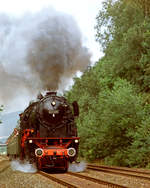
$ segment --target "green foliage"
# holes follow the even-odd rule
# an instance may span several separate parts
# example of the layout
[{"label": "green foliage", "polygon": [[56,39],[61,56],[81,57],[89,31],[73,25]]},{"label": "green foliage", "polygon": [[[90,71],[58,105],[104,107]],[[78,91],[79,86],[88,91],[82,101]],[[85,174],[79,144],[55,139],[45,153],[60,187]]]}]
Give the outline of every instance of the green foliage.
[{"label": "green foliage", "polygon": [[127,3],[127,1],[125,0],[117,0],[119,1],[111,0],[105,0],[103,3],[103,9],[99,11],[99,13],[97,16],[97,24],[95,27],[97,32],[96,37],[97,41],[103,46],[104,50],[106,50],[107,54],[111,50],[111,52],[115,51],[115,49],[111,49],[110,46],[111,42],[115,40],[118,44],[121,44],[122,43],[122,39],[125,33],[131,28],[143,21],[143,16],[144,16],[140,9],[132,3]]},{"label": "green foliage", "polygon": [[87,71],[79,78],[75,78],[75,82],[73,87],[66,95],[70,102],[77,100],[80,108],[80,116],[77,122],[79,134],[81,138],[80,147],[80,155],[87,158],[88,160],[101,159],[105,161],[105,163],[113,165],[146,167],[150,167],[150,137],[149,139],[150,131],[150,76],[150,50],[149,46],[150,42],[150,18],[135,0],[105,0],[103,4],[103,9],[98,12],[96,30],[97,31],[96,38],[102,47],[105,54],[103,58],[98,62],[91,69]]},{"label": "green foliage", "polygon": [[148,108],[148,112],[147,117],[143,117],[143,120],[137,130],[134,135],[134,140],[128,151],[128,161],[127,161],[130,166],[145,167],[149,165],[150,163],[150,136],[149,138],[150,132],[150,119],[149,115],[150,109],[150,105],[147,105],[146,108]]},{"label": "green foliage", "polygon": [[150,76],[149,72],[150,68],[150,61],[149,63],[150,55],[150,50],[149,46],[150,40],[150,18],[144,16],[143,11],[141,11],[140,7],[130,1],[120,0],[116,1],[110,0],[104,2],[104,8],[99,13],[97,17],[97,23],[96,27],[97,33],[96,37],[99,42],[103,47],[105,54],[105,58],[112,61],[112,65],[111,69],[114,77],[118,77],[124,78],[133,83],[138,85],[141,91],[149,91],[150,89],[149,80],[150,82]]},{"label": "green foliage", "polygon": [[[135,88],[125,80],[118,79],[114,82],[114,86],[111,88],[109,88],[109,81],[106,83],[105,81],[105,87],[100,91],[102,92],[97,93],[96,97],[92,99],[91,96],[86,95],[80,96],[79,103],[81,111],[79,120],[78,121],[78,126],[81,139],[81,155],[82,155],[89,159],[102,158],[112,155],[121,150],[128,148],[131,144],[133,139],[133,135],[131,133],[135,131],[138,124],[142,121],[143,111],[141,96],[137,96]],[[102,84],[104,81],[104,77],[98,81]],[[73,98],[76,94],[76,91],[73,89]]]}]

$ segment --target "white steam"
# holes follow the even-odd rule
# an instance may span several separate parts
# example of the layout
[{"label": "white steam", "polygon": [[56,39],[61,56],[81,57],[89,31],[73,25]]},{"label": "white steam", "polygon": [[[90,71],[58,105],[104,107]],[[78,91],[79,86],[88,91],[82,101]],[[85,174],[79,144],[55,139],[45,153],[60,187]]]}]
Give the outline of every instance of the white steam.
[{"label": "white steam", "polygon": [[18,160],[15,160],[11,162],[11,166],[12,170],[17,171],[19,171],[27,173],[35,173],[37,170],[35,166],[36,165],[31,164],[28,162],[22,162]]},{"label": "white steam", "polygon": [[83,161],[79,163],[70,163],[69,166],[68,171],[73,172],[82,172],[86,169],[87,165],[86,162]]},{"label": "white steam", "polygon": [[[31,164],[27,161],[23,161],[25,162],[18,160],[15,160],[11,161],[11,167],[13,171],[19,171],[27,173],[33,173],[37,172],[37,169],[35,165],[33,164]],[[85,171],[85,170],[87,166],[86,162],[83,161],[79,163],[70,163],[69,166],[68,171],[73,172],[81,172]]]}]

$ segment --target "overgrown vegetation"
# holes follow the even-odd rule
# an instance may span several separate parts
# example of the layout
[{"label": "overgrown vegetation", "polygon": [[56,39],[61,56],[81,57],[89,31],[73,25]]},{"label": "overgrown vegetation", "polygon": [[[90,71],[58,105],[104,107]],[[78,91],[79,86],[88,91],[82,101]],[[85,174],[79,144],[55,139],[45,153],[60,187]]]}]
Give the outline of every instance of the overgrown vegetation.
[{"label": "overgrown vegetation", "polygon": [[100,61],[95,64],[95,66],[88,70],[79,78],[75,78],[75,83],[72,89],[66,94],[70,102],[77,100],[80,107],[80,117],[77,121],[79,133],[81,138],[80,147],[80,155],[90,160],[99,159],[104,160],[106,164],[126,166],[150,167],[150,82],[150,19],[149,14],[142,9],[143,5],[139,4],[137,0],[105,0],[103,4],[103,9],[99,11],[97,18],[97,24],[95,28],[97,32],[96,39],[102,47],[105,55]]}]

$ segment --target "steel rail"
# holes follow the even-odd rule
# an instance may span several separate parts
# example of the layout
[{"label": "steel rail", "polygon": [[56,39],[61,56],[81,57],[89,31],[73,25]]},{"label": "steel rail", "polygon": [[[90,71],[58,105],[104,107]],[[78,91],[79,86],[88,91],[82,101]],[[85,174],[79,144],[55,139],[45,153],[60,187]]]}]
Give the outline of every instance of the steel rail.
[{"label": "steel rail", "polygon": [[1,173],[6,170],[6,169],[10,167],[10,165],[7,165],[7,166],[1,169],[0,172]]},{"label": "steel rail", "polygon": [[119,171],[120,170],[127,172],[131,172],[140,174],[141,172],[141,174],[150,175],[150,169],[149,172],[145,172],[140,170],[141,169],[137,169],[125,167],[110,166],[98,165],[94,165],[90,164],[87,166],[91,167],[95,167],[107,169],[115,170]]},{"label": "steel rail", "polygon": [[[66,175],[68,174],[69,175],[77,177],[83,179],[90,181],[94,183],[96,183],[100,185],[107,185],[108,187],[115,188],[127,188],[127,187],[117,184],[116,184],[109,182],[94,178],[90,177],[91,176],[87,176],[77,173],[71,172],[67,172]],[[60,184],[70,188],[78,188],[76,187],[80,188],[79,187],[71,184],[65,181],[59,179],[50,174],[46,173],[42,171],[37,172],[41,175],[46,177]]]},{"label": "steel rail", "polygon": [[[87,169],[98,171],[100,171],[106,173],[116,174],[130,177],[139,178],[141,179],[150,181],[150,173],[142,172],[140,172],[132,170],[131,171],[126,169],[117,168],[102,166],[89,165],[88,164]],[[148,176],[144,176],[140,175],[137,174],[142,174],[149,175],[149,178]],[[137,175],[136,175],[132,173],[136,173]]]},{"label": "steel rail", "polygon": [[127,188],[127,187],[117,184],[102,180],[98,179],[88,176],[83,175],[78,173],[70,172],[68,172],[68,174],[78,177],[84,179],[97,183],[103,185],[107,185],[111,187],[112,188]]},{"label": "steel rail", "polygon": [[[0,173],[1,173],[7,169],[9,166],[10,168],[10,164],[7,165],[0,169]],[[8,162],[8,160],[4,160],[0,162],[0,164],[6,162]]]},{"label": "steel rail", "polygon": [[52,180],[53,181],[65,186],[71,188],[78,188],[78,187],[67,182],[54,177],[54,176],[51,175],[42,171],[40,171],[37,173],[47,178]]}]

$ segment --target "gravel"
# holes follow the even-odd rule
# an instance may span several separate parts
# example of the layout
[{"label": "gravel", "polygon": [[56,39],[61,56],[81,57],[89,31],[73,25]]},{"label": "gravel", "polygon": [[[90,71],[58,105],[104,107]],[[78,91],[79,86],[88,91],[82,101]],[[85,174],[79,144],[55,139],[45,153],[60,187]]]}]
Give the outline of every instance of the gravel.
[{"label": "gravel", "polygon": [[12,170],[10,166],[7,169],[6,167],[11,163],[8,161],[6,161],[6,158],[2,158],[0,155],[0,188],[64,188],[64,186],[62,186],[36,173],[26,173],[18,171],[16,171]]},{"label": "gravel", "polygon": [[[0,155],[0,188],[64,188],[65,186],[60,185],[57,183],[53,182],[53,181],[46,178],[37,173],[26,173],[12,170],[11,167],[6,168],[6,166],[8,166],[10,162],[5,160],[8,159]],[[150,188],[150,182],[146,180],[142,180],[135,178],[127,177],[119,175],[111,174],[89,170],[85,170],[85,172],[80,173],[86,175],[87,175],[95,178],[123,185],[129,188]],[[149,170],[144,170],[147,171]]]},{"label": "gravel", "polygon": [[138,178],[128,177],[120,175],[110,174],[102,172],[95,171],[89,170],[84,171],[86,172],[81,173],[81,174],[90,176],[91,177],[99,179],[106,181],[107,181],[118,184],[125,186],[129,188],[150,188],[150,182],[146,180],[142,180]]}]

